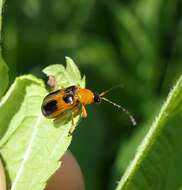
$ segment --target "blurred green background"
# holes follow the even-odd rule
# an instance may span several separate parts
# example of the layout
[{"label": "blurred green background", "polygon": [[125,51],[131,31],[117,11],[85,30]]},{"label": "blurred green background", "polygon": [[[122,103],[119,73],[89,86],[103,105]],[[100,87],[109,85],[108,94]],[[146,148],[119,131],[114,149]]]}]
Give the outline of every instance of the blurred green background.
[{"label": "blurred green background", "polygon": [[86,74],[87,82],[87,87],[99,92],[109,88],[119,83],[124,84],[125,88],[120,88],[107,95],[112,100],[121,104],[133,113],[138,123],[136,127],[132,127],[130,120],[126,115],[111,105],[105,103],[99,106],[92,106],[88,107],[88,118],[82,121],[79,127],[74,134],[73,140],[70,148],[76,157],[82,169],[84,175],[87,190],[113,190],[135,152],[138,143],[150,125],[154,117],[175,81],[182,71],[182,0],[115,0],[111,1],[97,0],[82,0],[78,1],[74,0],[12,0],[6,2],[4,9],[3,36],[3,55],[10,68],[10,72],[11,82],[17,76],[27,73],[31,73],[43,78],[41,70],[49,64],[61,63],[65,63],[65,56],[69,56],[73,59],[80,69],[82,73]]}]

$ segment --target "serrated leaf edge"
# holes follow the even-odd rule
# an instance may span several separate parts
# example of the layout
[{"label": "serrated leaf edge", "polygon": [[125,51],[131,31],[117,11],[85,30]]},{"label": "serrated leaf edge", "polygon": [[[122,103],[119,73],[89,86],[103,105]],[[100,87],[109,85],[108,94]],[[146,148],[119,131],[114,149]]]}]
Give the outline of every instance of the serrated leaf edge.
[{"label": "serrated leaf edge", "polygon": [[[74,62],[70,57],[67,56],[65,57],[66,61],[66,69],[70,64],[70,66],[75,68],[79,74],[79,78],[81,81],[81,75],[79,70],[77,66]],[[77,74],[73,68],[73,71],[76,76]]]}]

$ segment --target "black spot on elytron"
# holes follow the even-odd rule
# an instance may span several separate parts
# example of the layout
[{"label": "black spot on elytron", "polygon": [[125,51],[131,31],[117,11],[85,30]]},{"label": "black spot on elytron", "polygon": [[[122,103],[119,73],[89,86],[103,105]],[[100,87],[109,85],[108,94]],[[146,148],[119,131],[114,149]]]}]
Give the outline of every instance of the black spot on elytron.
[{"label": "black spot on elytron", "polygon": [[64,103],[73,104],[74,96],[70,94],[69,94],[65,96],[64,95],[63,100],[66,102]]},{"label": "black spot on elytron", "polygon": [[58,109],[57,105],[57,101],[55,100],[51,100],[53,101],[50,101],[44,105],[42,105],[42,111],[43,115],[48,116],[54,112]]},{"label": "black spot on elytron", "polygon": [[77,90],[77,86],[71,86],[65,89],[65,93],[66,93],[70,94],[75,95]]},{"label": "black spot on elytron", "polygon": [[94,93],[94,102],[97,103],[101,103],[101,98],[99,94],[98,93]]}]

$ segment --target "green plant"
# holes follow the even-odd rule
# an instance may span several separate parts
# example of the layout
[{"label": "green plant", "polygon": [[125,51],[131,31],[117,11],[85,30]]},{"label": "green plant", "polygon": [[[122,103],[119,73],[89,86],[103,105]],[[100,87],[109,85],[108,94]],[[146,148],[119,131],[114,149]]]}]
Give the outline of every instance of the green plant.
[{"label": "green plant", "polygon": [[[182,174],[182,166],[179,165],[182,155],[181,147],[182,141],[181,135],[182,131],[181,125],[178,124],[182,121],[182,76],[181,76],[171,91],[168,97],[161,108],[160,112],[149,129],[150,130],[144,132],[140,130],[140,134],[136,134],[131,141],[129,146],[137,147],[134,143],[138,144],[137,141],[139,142],[142,140],[131,163],[129,164],[127,169],[118,185],[117,190],[124,189],[130,190],[137,189],[180,189],[182,186],[181,180]],[[126,159],[126,154],[131,160],[131,152],[125,151],[125,155],[120,153],[124,158],[120,157],[118,161],[122,166],[122,162]],[[139,140],[137,139],[139,135]]]},{"label": "green plant", "polygon": [[[1,123],[0,132],[1,137],[0,144],[0,153],[6,168],[6,173],[9,178],[9,189],[11,186],[11,190],[22,190],[26,189],[43,190],[48,179],[61,164],[59,160],[66,150],[71,142],[71,138],[68,134],[71,126],[71,121],[61,125],[55,124],[53,120],[46,119],[41,112],[41,104],[46,94],[48,93],[42,80],[37,78],[32,75],[25,75],[16,78],[15,82],[10,87],[5,96],[1,99],[0,106],[0,115],[1,113],[0,122]],[[82,79],[79,71],[73,62],[70,58],[66,58],[67,62],[66,70],[62,65],[53,65],[44,69],[44,73],[48,75],[55,75],[57,83],[57,88],[69,86],[75,84],[85,87],[85,78]],[[78,115],[75,121],[79,119]]]},{"label": "green plant", "polygon": [[[111,108],[104,105],[91,111],[88,110],[88,118],[80,124],[85,127],[80,127],[70,150],[75,154],[84,173],[87,189],[93,190],[107,189],[110,181],[114,187],[118,178],[111,180],[112,176],[110,172],[113,167],[116,154],[118,154],[114,170],[120,175],[126,170],[116,189],[181,189],[181,166],[180,162],[181,152],[181,94],[181,78],[175,85],[156,120],[151,127],[150,122],[154,117],[155,113],[161,106],[161,102],[174,82],[181,73],[182,14],[181,9],[182,5],[179,0],[169,1],[160,0],[118,1],[77,1],[55,0],[53,4],[51,0],[38,1],[24,0],[18,4],[16,0],[8,2],[5,11],[4,36],[3,40],[5,60],[9,67],[10,73],[8,77],[8,69],[1,56],[0,61],[0,98],[4,95],[9,83],[17,76],[23,73],[31,73],[35,75],[40,75],[40,69],[51,63],[62,62],[65,54],[73,57],[86,74],[88,81],[88,86],[96,90],[101,91],[117,83],[122,82],[127,86],[111,97],[128,108],[136,116],[138,124],[137,128],[129,128],[129,123],[125,116]],[[40,103],[47,92],[42,81],[33,75],[26,75],[21,77],[17,77],[5,96],[1,99],[0,108],[0,119],[1,155],[7,163],[10,183],[16,178],[16,167],[20,167],[21,159],[15,162],[8,159],[16,159],[10,153],[16,150],[8,150],[9,146],[15,148],[21,158],[25,147],[19,147],[20,143],[24,145],[31,139],[25,139],[23,129],[31,134],[33,130],[31,123],[38,118],[36,114],[40,111]],[[48,74],[53,74],[61,79],[66,79],[60,87],[75,83],[84,84],[84,80],[80,80],[79,71],[72,65],[66,75],[61,76],[65,70],[62,66],[50,66],[44,71]],[[69,144],[71,139],[67,138],[65,148],[57,152],[57,156],[52,162],[51,168],[45,169],[48,175],[43,177],[43,181],[38,184],[43,187],[45,182],[59,164],[57,160]],[[53,135],[61,135],[61,125],[57,128],[49,121],[45,121],[47,128],[41,121],[39,129],[47,129],[49,124],[51,130],[56,130]],[[36,148],[45,148],[40,140],[40,147],[38,141],[32,149],[33,155],[44,158],[48,155],[41,154],[34,154]],[[31,174],[27,165],[25,171],[25,176],[21,175],[22,179]],[[36,113],[26,112],[31,104]],[[38,163],[29,161],[27,163],[35,164],[35,170]],[[24,140],[25,144],[20,142],[22,135]],[[70,83],[69,76],[74,76]],[[4,1],[0,1],[1,8]],[[14,187],[19,187],[19,182]],[[133,160],[130,168],[130,160]],[[43,172],[37,168],[37,172]],[[33,183],[37,180],[33,177]],[[64,128],[65,132],[69,129]],[[49,145],[53,146],[54,142]],[[137,148],[142,141],[142,144]],[[121,144],[121,149],[118,153]]]}]

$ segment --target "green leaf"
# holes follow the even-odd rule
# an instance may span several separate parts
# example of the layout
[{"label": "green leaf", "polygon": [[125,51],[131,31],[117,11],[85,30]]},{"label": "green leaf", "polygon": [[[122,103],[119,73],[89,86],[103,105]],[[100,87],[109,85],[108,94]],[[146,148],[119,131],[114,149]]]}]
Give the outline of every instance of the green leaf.
[{"label": "green leaf", "polygon": [[164,189],[177,189],[181,186],[182,170],[182,165],[178,164],[181,160],[182,154],[182,137],[181,139],[182,130],[181,126],[182,116],[181,112],[182,108],[182,76],[181,76],[174,87],[171,91],[161,110],[138,148],[133,160],[128,167],[117,187],[116,190],[125,189]]},{"label": "green leaf", "polygon": [[[9,71],[8,67],[4,61],[2,57],[1,48],[0,46],[0,98],[1,98],[7,88],[9,81],[8,71]],[[0,2],[0,40],[2,40],[2,36],[1,32],[2,26],[2,12],[4,1],[2,0]]]},{"label": "green leaf", "polygon": [[4,0],[0,0],[0,34],[2,30],[2,15],[3,5],[5,1]]},{"label": "green leaf", "polygon": [[50,75],[55,76],[56,82],[55,90],[56,89],[57,89],[70,86],[73,85],[81,85],[79,86],[84,87],[85,85],[85,75],[82,79],[80,72],[75,64],[71,58],[67,57],[66,58],[66,71],[63,66],[64,65],[59,65],[57,64],[48,66],[42,71],[48,76]]},{"label": "green leaf", "polygon": [[[0,152],[6,168],[7,174],[10,180],[10,190],[41,190],[45,188],[46,182],[49,178],[60,166],[60,159],[68,147],[71,141],[71,136],[68,135],[72,125],[70,120],[69,120],[63,124],[60,124],[58,128],[53,121],[44,117],[41,112],[41,106],[43,99],[48,93],[42,81],[30,75],[18,77],[0,103],[0,113],[2,114],[0,118],[1,122],[1,128],[3,128],[1,135],[3,134],[0,144]],[[49,67],[49,71],[51,74],[58,70],[61,73],[65,73],[69,82],[73,80],[70,72],[61,65],[53,65]],[[75,120],[76,124],[81,116],[77,116]],[[59,73],[54,76],[59,79]],[[61,81],[58,85],[62,85]]]},{"label": "green leaf", "polygon": [[1,98],[8,86],[9,81],[9,77],[8,72],[9,71],[8,67],[3,60],[0,54],[0,98]]},{"label": "green leaf", "polygon": [[[27,90],[31,92],[32,88],[32,85],[41,86],[44,90],[44,86],[42,82],[34,77],[30,75],[26,76],[18,77],[15,81],[11,86],[4,97],[2,99],[0,103],[0,115],[1,113],[0,122],[1,125],[0,130],[0,138],[1,136],[0,146],[2,146],[16,129],[19,125],[23,119],[23,118],[32,114],[32,110],[27,108],[30,104],[31,106],[31,101],[32,101],[29,95],[28,93],[27,95]],[[43,95],[42,96],[46,95],[46,90]],[[39,93],[41,96],[41,94],[42,89]]]}]

